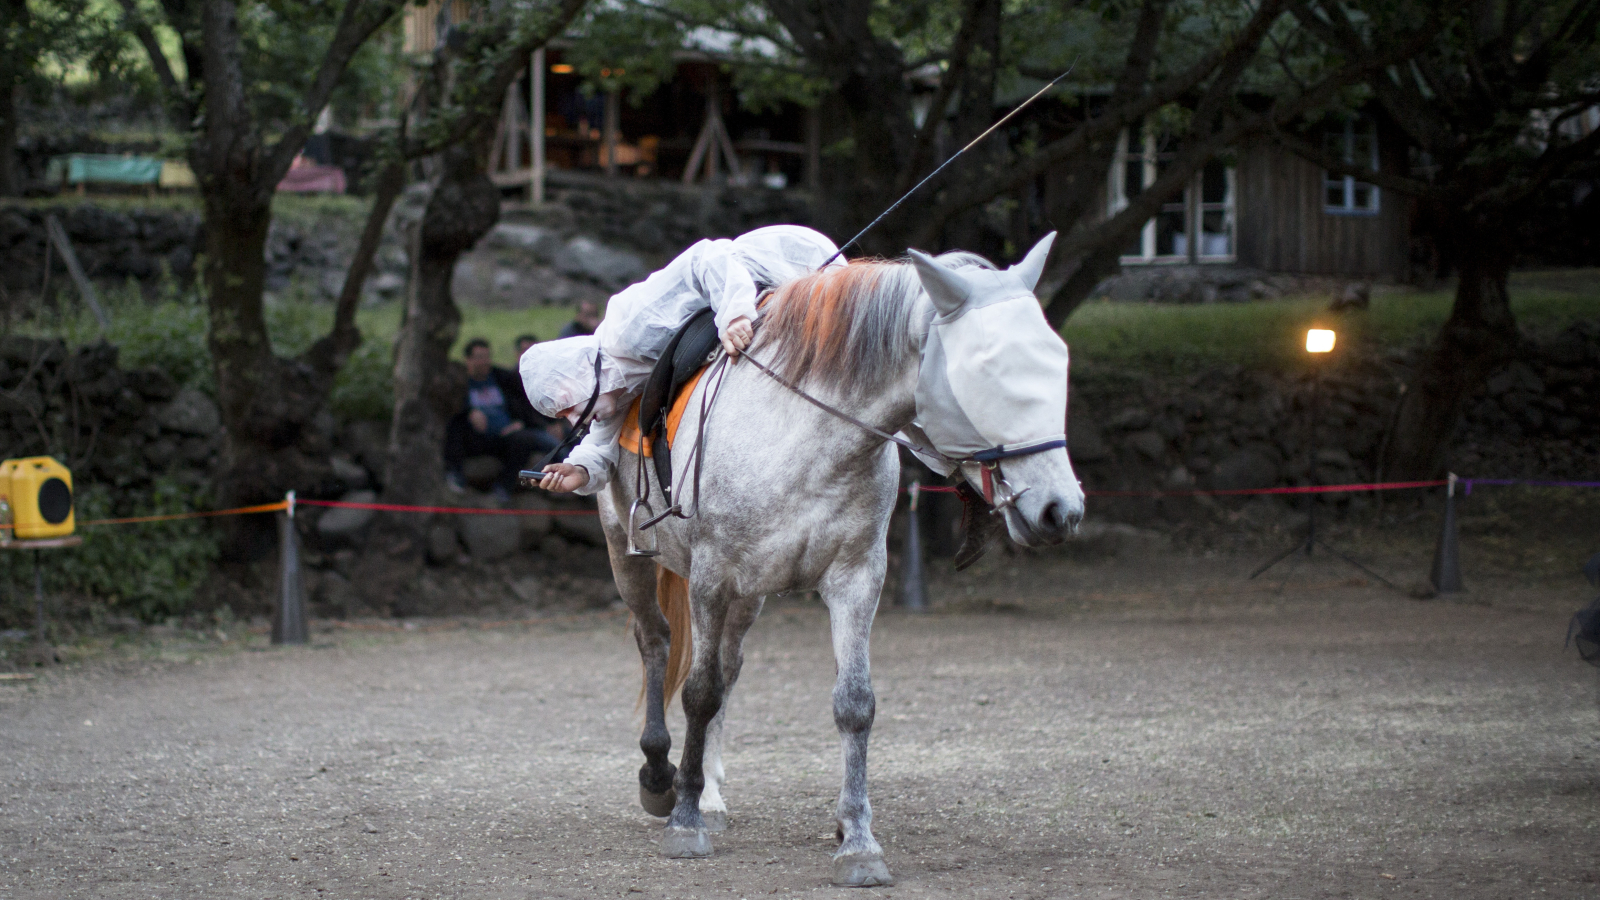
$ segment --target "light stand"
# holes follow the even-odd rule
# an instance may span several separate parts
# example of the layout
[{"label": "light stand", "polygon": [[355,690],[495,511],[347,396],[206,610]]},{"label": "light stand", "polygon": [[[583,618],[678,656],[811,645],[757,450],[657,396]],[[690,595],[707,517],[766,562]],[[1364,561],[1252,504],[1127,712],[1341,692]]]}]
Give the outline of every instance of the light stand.
[{"label": "light stand", "polygon": [[[1306,557],[1312,556],[1315,547],[1320,546],[1329,553],[1363,572],[1392,589],[1399,590],[1397,586],[1359,562],[1317,537],[1316,530],[1316,493],[1309,493],[1308,527],[1304,542],[1291,545],[1251,573],[1249,579],[1254,579],[1298,551],[1302,551]],[[1310,430],[1308,480],[1313,485],[1317,480],[1317,455],[1319,447],[1317,427],[1320,420],[1323,375],[1321,365],[1314,365],[1309,413],[1311,425]],[[1332,351],[1337,337],[1332,330],[1312,328],[1307,331],[1306,349],[1315,359]]]}]

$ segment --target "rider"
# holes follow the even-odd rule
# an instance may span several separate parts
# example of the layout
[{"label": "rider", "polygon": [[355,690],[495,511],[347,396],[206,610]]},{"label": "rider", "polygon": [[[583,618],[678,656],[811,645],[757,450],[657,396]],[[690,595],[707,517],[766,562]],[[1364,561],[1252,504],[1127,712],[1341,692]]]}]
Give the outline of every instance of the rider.
[{"label": "rider", "polygon": [[616,460],[623,413],[648,379],[651,370],[677,331],[695,313],[710,306],[724,350],[734,357],[752,342],[759,293],[818,269],[839,250],[824,234],[795,224],[759,228],[735,239],[700,240],[662,269],[611,298],[603,321],[592,337],[577,337],[535,345],[521,358],[520,369],[528,398],[541,413],[577,420],[596,391],[596,353],[599,357],[599,392],[592,418],[595,425],[564,462],[547,465],[540,487],[557,492],[597,493],[608,483]]}]

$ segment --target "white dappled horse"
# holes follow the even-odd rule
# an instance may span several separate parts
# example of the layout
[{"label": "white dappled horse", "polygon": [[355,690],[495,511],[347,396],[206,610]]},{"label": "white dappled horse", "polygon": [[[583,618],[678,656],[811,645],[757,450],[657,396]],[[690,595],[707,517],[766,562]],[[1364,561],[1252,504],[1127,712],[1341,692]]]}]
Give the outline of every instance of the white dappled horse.
[{"label": "white dappled horse", "polygon": [[[711,855],[710,834],[726,826],[721,752],[725,703],[741,669],[743,640],[769,593],[817,590],[829,611],[838,674],[832,696],[845,771],[836,813],[840,845],[834,859],[834,883],[861,886],[893,883],[872,830],[865,761],[876,706],[870,676],[869,639],[886,569],[886,535],[899,484],[899,453],[886,440],[819,407],[745,361],[701,378],[678,433],[681,448],[704,428],[703,467],[696,498],[692,452],[674,453],[674,481],[692,518],[667,518],[652,529],[659,557],[628,556],[627,516],[635,497],[636,457],[625,451],[599,505],[618,589],[635,617],[635,634],[645,667],[645,727],[642,737],[641,801],[649,812],[670,817],[659,849],[670,858]],[[1012,539],[1025,547],[1058,542],[1082,519],[1084,496],[1064,448],[1068,353],[1032,294],[1053,234],[1008,271],[973,264],[970,254],[945,264],[913,251],[910,262],[861,262],[800,278],[770,298],[751,354],[800,391],[885,433],[903,432],[958,464],[974,487],[997,499]],[[687,729],[679,767],[671,765],[664,704],[681,682]],[[701,394],[716,392],[702,423]]]}]

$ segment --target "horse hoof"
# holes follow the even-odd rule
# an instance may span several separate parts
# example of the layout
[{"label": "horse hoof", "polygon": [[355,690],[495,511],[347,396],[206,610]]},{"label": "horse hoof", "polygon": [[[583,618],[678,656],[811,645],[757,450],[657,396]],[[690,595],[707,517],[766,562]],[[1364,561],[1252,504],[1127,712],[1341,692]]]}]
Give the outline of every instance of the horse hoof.
[{"label": "horse hoof", "polygon": [[894,881],[881,856],[853,853],[834,858],[833,864],[833,884],[838,886],[855,887],[883,887],[892,886]]},{"label": "horse hoof", "polygon": [[704,826],[704,830],[708,833],[721,833],[727,830],[727,812],[723,810],[700,810]]},{"label": "horse hoof", "polygon": [[641,786],[640,791],[640,802],[643,809],[650,815],[663,818],[668,817],[676,805],[676,794],[675,789],[670,788],[664,793],[654,793]]},{"label": "horse hoof", "polygon": [[669,827],[665,831],[659,845],[661,855],[666,858],[677,859],[703,858],[711,857],[713,850],[707,830]]}]

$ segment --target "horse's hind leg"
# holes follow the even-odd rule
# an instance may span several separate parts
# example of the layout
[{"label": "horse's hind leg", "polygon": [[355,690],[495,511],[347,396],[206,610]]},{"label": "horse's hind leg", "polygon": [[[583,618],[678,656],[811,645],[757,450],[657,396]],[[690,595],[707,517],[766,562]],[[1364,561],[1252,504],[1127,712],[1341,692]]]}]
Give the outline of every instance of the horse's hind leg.
[{"label": "horse's hind leg", "polygon": [[836,809],[841,844],[834,857],[833,883],[848,886],[886,886],[894,883],[871,830],[872,812],[867,793],[867,753],[871,729],[875,716],[875,697],[870,677],[869,639],[883,573],[881,564],[874,575],[869,566],[831,574],[821,593],[828,606],[837,669],[836,684],[832,694],[835,723],[841,738],[845,777]]},{"label": "horse's hind leg", "polygon": [[735,601],[728,610],[720,652],[723,686],[720,708],[707,727],[706,742],[703,765],[704,785],[699,804],[706,831],[717,834],[727,828],[727,808],[721,790],[725,777],[722,758],[725,734],[724,726],[731,694],[740,674],[743,660],[742,647],[745,636],[760,612],[764,598]]}]

